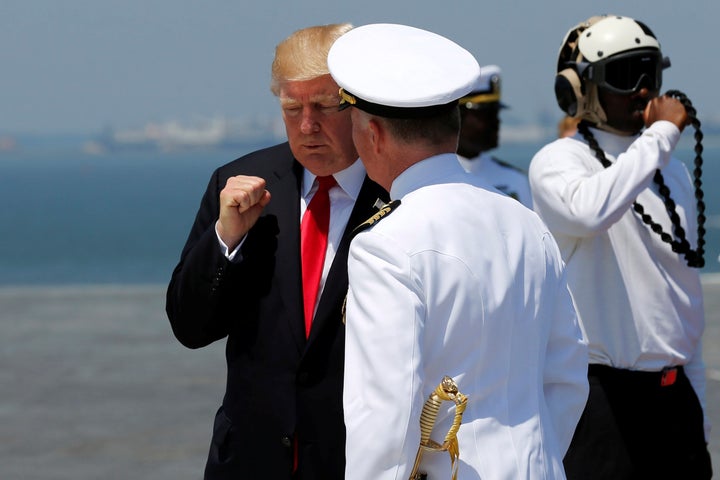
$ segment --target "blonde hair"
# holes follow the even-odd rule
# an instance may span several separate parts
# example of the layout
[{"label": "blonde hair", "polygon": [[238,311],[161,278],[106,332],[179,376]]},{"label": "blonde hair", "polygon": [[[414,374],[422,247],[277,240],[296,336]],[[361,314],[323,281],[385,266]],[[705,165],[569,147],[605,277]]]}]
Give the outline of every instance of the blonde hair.
[{"label": "blonde hair", "polygon": [[271,81],[270,90],[278,97],[281,83],[287,81],[300,81],[311,80],[329,73],[327,62],[328,53],[332,45],[339,37],[354,27],[349,23],[341,23],[309,27],[297,31],[277,45],[271,71]]}]

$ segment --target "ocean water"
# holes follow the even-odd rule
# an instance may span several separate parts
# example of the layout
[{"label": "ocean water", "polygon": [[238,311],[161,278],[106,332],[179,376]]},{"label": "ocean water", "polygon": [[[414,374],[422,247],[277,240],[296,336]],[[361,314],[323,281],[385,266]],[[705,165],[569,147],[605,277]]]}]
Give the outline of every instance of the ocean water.
[{"label": "ocean water", "polygon": [[[247,152],[225,150],[194,152],[119,152],[97,155],[82,153],[79,149],[68,147],[36,148],[0,153],[0,285],[135,284],[165,284],[169,279],[192,223],[203,192],[214,168]],[[707,212],[706,265],[702,272],[720,272],[720,193],[717,187],[720,176],[720,142],[705,142],[703,179]],[[514,144],[498,148],[495,155],[525,169],[533,155],[542,144]],[[691,142],[684,139],[676,155],[691,163],[694,157]]]}]

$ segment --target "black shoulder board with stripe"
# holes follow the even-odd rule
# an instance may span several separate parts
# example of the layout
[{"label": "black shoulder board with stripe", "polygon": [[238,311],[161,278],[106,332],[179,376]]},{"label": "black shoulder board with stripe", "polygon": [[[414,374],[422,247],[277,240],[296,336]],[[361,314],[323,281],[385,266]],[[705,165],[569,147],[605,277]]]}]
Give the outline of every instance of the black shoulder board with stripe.
[{"label": "black shoulder board with stripe", "polygon": [[353,229],[352,236],[354,236],[372,226],[383,218],[391,213],[395,209],[400,205],[401,201],[399,200],[394,200],[385,205],[377,212],[367,220]]},{"label": "black shoulder board with stripe", "polygon": [[502,167],[517,171],[518,172],[527,175],[527,172],[523,169],[519,167],[499,159],[498,158],[493,156],[492,158],[496,163]]}]

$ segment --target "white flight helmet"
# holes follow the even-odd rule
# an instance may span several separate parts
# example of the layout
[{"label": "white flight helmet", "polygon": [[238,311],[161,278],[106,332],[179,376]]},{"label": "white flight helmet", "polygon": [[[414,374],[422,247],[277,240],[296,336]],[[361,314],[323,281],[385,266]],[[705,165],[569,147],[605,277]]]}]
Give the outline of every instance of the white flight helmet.
[{"label": "white flight helmet", "polygon": [[607,118],[599,102],[597,88],[600,87],[621,94],[629,94],[644,86],[652,90],[659,90],[662,83],[662,69],[669,67],[669,60],[662,57],[660,45],[652,31],[645,24],[628,17],[609,15],[592,17],[569,30],[564,39],[559,52],[555,85],[556,100],[561,109],[570,116],[587,120],[599,126],[603,125]]}]

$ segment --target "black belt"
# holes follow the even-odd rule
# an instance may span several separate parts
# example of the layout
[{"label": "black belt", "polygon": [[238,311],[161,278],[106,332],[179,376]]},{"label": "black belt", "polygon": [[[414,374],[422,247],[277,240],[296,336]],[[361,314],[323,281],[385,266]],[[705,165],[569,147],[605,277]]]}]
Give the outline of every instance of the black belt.
[{"label": "black belt", "polygon": [[675,384],[679,376],[684,376],[684,370],[682,366],[668,367],[660,371],[644,371],[621,369],[599,364],[590,364],[588,368],[588,375],[597,377],[613,381],[626,382],[634,385],[641,386],[645,385],[666,387]]}]

